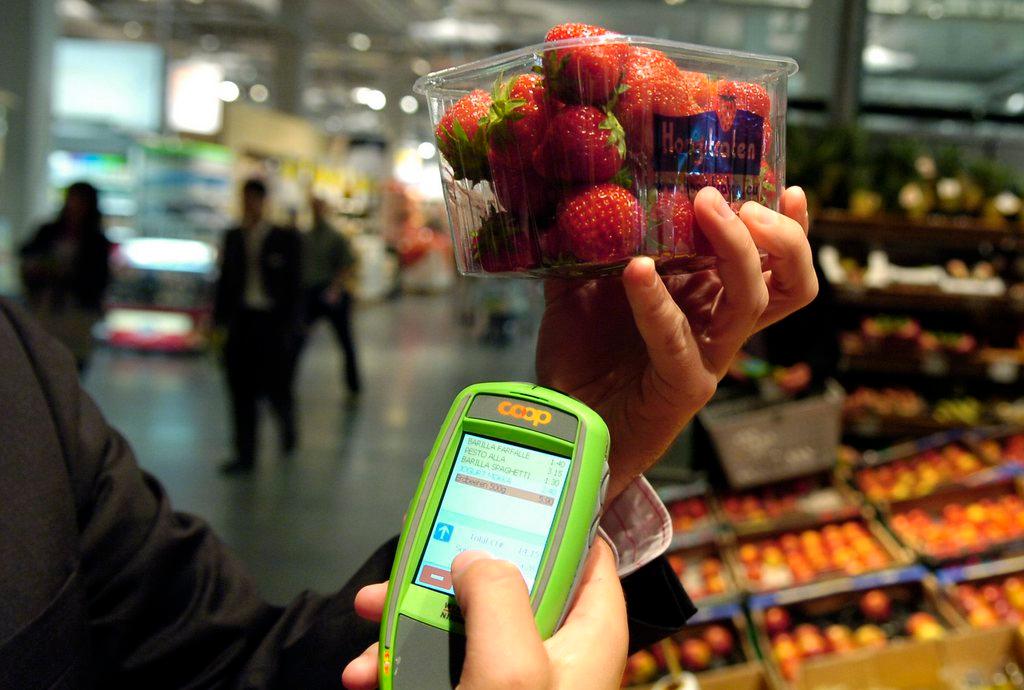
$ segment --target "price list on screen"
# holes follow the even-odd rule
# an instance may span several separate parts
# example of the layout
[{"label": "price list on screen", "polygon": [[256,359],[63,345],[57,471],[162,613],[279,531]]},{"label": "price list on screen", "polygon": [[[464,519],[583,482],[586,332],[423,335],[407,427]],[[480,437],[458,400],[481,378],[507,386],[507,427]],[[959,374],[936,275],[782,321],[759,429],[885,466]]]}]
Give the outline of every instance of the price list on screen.
[{"label": "price list on screen", "polygon": [[431,531],[431,536],[416,574],[416,584],[451,594],[450,566],[456,555],[466,550],[481,550],[517,564],[531,590],[533,585],[570,465],[568,458],[489,438],[468,434],[463,438]]}]

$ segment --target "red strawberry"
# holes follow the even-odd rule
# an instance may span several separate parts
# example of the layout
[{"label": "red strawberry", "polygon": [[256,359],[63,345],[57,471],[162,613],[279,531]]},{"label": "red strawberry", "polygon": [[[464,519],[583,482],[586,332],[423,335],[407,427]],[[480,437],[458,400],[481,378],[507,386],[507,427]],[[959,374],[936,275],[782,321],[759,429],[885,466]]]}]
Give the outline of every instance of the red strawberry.
[{"label": "red strawberry", "polygon": [[491,180],[495,195],[503,209],[515,215],[525,226],[550,213],[553,205],[550,185],[536,171],[530,161],[520,166],[517,159],[499,156],[493,149],[488,155],[491,174]]},{"label": "red strawberry", "polygon": [[713,88],[713,84],[707,75],[703,73],[681,70],[680,69],[679,76],[687,90],[696,104],[698,112],[706,112],[712,110],[711,105]]},{"label": "red strawberry", "polygon": [[511,81],[498,83],[486,122],[487,136],[490,147],[487,157],[490,168],[493,188],[501,206],[525,222],[551,211],[550,191],[533,166],[533,155],[546,130],[549,109],[540,75],[530,74],[520,76]]},{"label": "red strawberry", "polygon": [[462,97],[446,110],[437,126],[435,133],[439,149],[452,168],[455,179],[467,179],[474,183],[488,177],[486,153],[485,131],[480,125],[490,110],[491,98],[485,91],[477,89]]},{"label": "red strawberry", "polygon": [[689,255],[695,253],[694,238],[694,213],[691,200],[685,191],[669,190],[658,191],[657,199],[651,213],[658,245],[658,253],[667,256]]},{"label": "red strawberry", "polygon": [[484,220],[473,240],[473,249],[483,269],[488,272],[495,273],[525,270],[537,266],[537,248],[529,233],[518,226],[514,217],[507,213],[495,213]]},{"label": "red strawberry", "polygon": [[[568,103],[602,104],[612,98],[619,84],[628,48],[625,43],[607,43],[545,51],[543,62],[545,78],[552,92]],[[568,23],[553,27],[546,35],[545,41],[556,41],[565,39],[612,35],[609,31],[603,28],[584,24]]]},{"label": "red strawberry", "polygon": [[654,115],[683,116],[703,112],[688,82],[682,78],[677,69],[671,77],[661,75],[633,84],[621,95],[614,111],[625,132],[630,153],[638,162],[638,168],[642,169],[649,166],[654,147]]},{"label": "red strawberry", "polygon": [[718,82],[716,92],[719,97],[728,96],[735,100],[736,109],[746,111],[766,119],[769,117],[771,105],[767,90],[764,86],[749,82],[740,82],[723,80]]},{"label": "red strawberry", "polygon": [[734,93],[727,86],[732,82],[719,82],[716,86],[714,95],[712,99],[713,110],[716,112],[721,129],[725,132],[731,131],[734,123],[737,110],[736,98]]},{"label": "red strawberry", "polygon": [[637,252],[643,233],[643,214],[639,202],[632,193],[620,186],[606,183],[581,188],[563,198],[556,213],[557,231],[562,232],[573,255],[583,262],[605,262],[628,258]]},{"label": "red strawberry", "polygon": [[778,193],[777,180],[775,172],[766,160],[762,159],[759,178],[760,182],[760,196],[759,200],[762,204],[771,208],[776,208],[778,203]]},{"label": "red strawberry", "polygon": [[684,190],[660,190],[652,214],[652,222],[657,224],[657,237],[660,253],[670,257],[691,255],[706,256],[714,256],[714,250],[696,223],[693,207],[690,197]]},{"label": "red strawberry", "polygon": [[622,83],[631,87],[645,80],[661,77],[668,78],[676,76],[679,71],[675,63],[663,52],[642,46],[637,46],[629,48],[623,71]]},{"label": "red strawberry", "polygon": [[538,237],[541,261],[544,266],[556,266],[570,264],[574,264],[576,260],[572,253],[567,237],[556,228],[550,228],[539,232]]},{"label": "red strawberry", "polygon": [[564,182],[603,182],[612,178],[621,167],[625,153],[625,142],[622,128],[615,116],[604,112],[593,106],[567,106],[550,120],[543,139],[534,154],[534,166],[548,179]]},{"label": "red strawberry", "polygon": [[524,74],[511,81],[497,84],[486,122],[488,142],[492,156],[503,160],[508,164],[523,167],[531,161],[533,152],[543,136],[548,119],[549,110],[542,78],[537,74]]}]

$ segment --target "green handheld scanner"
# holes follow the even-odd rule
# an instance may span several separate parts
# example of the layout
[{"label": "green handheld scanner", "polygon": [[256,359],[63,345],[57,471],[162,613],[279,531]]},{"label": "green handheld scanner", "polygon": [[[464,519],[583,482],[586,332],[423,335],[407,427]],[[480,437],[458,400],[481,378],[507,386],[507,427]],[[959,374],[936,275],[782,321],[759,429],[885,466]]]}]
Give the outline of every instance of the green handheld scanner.
[{"label": "green handheld scanner", "polygon": [[380,690],[431,690],[456,687],[461,673],[464,644],[462,617],[452,591],[451,563],[460,552],[479,549],[518,565],[527,584],[538,630],[545,639],[555,632],[566,612],[597,529],[608,476],[609,430],[599,415],[582,403],[566,395],[531,383],[481,383],[464,389],[455,400],[432,449],[406,517],[391,574],[382,621],[379,651]]}]

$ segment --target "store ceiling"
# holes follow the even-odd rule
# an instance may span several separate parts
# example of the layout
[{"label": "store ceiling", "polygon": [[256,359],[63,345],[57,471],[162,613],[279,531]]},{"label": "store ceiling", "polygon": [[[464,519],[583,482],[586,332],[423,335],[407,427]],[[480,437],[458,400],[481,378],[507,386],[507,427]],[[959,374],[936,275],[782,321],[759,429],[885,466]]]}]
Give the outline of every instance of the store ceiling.
[{"label": "store ceiling", "polygon": [[[173,60],[199,54],[224,63],[226,76],[246,88],[255,83],[268,84],[274,102],[275,59],[281,42],[306,42],[309,71],[304,109],[334,130],[373,129],[375,120],[388,115],[419,73],[542,39],[546,27],[565,20],[601,22],[622,32],[795,56],[803,67],[792,87],[797,97],[827,101],[839,25],[837,0],[606,0],[326,0],[60,0],[66,34],[162,42]],[[865,93],[869,101],[1014,112],[1017,102],[1013,96],[1024,88],[1024,0],[869,0]],[[388,94],[388,111],[373,113],[351,99],[353,87],[372,87]]]}]

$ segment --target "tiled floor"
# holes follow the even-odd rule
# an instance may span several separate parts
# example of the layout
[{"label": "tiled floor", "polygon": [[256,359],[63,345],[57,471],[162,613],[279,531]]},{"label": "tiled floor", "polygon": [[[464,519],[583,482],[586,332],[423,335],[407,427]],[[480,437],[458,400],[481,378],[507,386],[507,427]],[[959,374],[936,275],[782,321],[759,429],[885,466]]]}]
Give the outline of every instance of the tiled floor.
[{"label": "tiled floor", "polygon": [[[204,516],[250,566],[267,598],[281,603],[306,588],[328,591],[338,588],[376,546],[395,533],[419,475],[421,463],[456,392],[465,385],[482,380],[528,380],[533,378],[533,339],[529,333],[502,347],[484,342],[460,321],[461,297],[453,296],[406,296],[396,301],[362,306],[357,312],[355,323],[366,389],[357,401],[349,401],[341,390],[338,353],[329,331],[321,324],[299,369],[297,390],[301,425],[301,450],[288,461],[277,456],[277,439],[268,414],[265,418],[261,458],[251,477],[223,477],[216,468],[228,453],[229,428],[221,372],[209,357],[173,357],[110,351],[98,352],[85,383],[109,419],[131,442],[142,466],[162,480],[177,508]],[[529,293],[536,312],[537,293]]]}]

